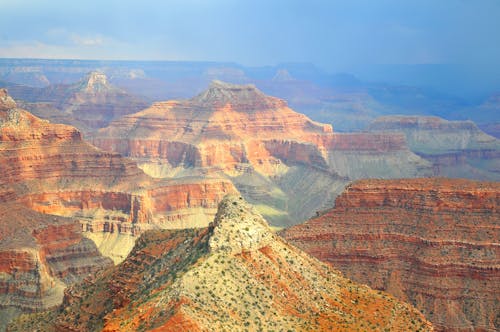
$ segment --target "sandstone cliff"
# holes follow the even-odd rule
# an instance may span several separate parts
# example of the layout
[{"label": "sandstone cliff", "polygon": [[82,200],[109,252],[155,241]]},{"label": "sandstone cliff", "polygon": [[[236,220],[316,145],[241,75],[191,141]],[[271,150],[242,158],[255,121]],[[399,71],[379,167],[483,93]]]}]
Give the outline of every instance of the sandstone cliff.
[{"label": "sandstone cliff", "polygon": [[409,116],[389,116],[379,118],[369,126],[369,131],[386,132],[399,132],[405,135],[410,149],[423,158],[431,162],[436,176],[462,177],[475,179],[492,180],[500,180],[500,141],[495,138],[484,133],[472,121],[449,121],[435,117]]},{"label": "sandstone cliff", "polygon": [[334,266],[354,280],[388,292],[418,308],[437,328],[449,331],[497,331],[500,327],[498,305],[500,298],[500,221],[498,208],[500,204],[500,184],[457,179],[437,179],[376,180],[361,180],[352,184],[337,198],[335,208],[317,218],[283,231],[281,236],[310,254]]},{"label": "sandstone cliff", "polygon": [[38,328],[47,331],[114,331],[125,330],[180,331],[280,330],[307,331],[398,330],[431,331],[432,327],[419,312],[407,304],[398,301],[386,293],[374,291],[367,287],[353,283],[331,268],[290,245],[272,233],[265,220],[241,199],[236,196],[230,196],[222,201],[213,224],[208,229],[146,232],[138,241],[131,255],[120,265],[70,288],[66,291],[63,305],[57,310],[43,315],[23,317],[10,327],[13,332]]},{"label": "sandstone cliff", "polygon": [[289,108],[284,100],[265,95],[252,85],[234,85],[214,80],[207,90],[188,100],[160,102],[154,104],[149,108],[114,121],[109,126],[98,131],[92,138],[93,143],[104,150],[116,152],[134,159],[145,172],[156,177],[171,177],[206,174],[231,180],[246,199],[257,206],[274,225],[293,224],[311,216],[314,212],[332,204],[334,198],[349,180],[364,177],[405,177],[428,174],[429,164],[409,151],[402,135],[365,133],[348,135],[334,134],[331,126],[315,122]]}]

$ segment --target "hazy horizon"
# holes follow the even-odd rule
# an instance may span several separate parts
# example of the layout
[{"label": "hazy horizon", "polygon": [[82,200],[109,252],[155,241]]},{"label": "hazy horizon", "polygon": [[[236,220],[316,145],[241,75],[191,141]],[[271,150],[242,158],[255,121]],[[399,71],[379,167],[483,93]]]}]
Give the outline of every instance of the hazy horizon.
[{"label": "hazy horizon", "polygon": [[[500,44],[492,40],[500,31],[500,2],[493,0],[466,1],[462,0],[431,1],[363,0],[300,1],[296,0],[256,1],[202,0],[140,1],[109,1],[19,0],[15,1],[0,1],[0,58],[30,58],[63,59],[190,61],[227,62],[250,66],[273,66],[282,63],[310,63],[331,73],[342,72],[352,73],[365,80],[384,80],[396,83],[426,85],[442,88],[457,89],[458,94],[473,90],[492,91],[500,88]],[[446,69],[434,75],[431,68],[424,75],[419,70],[437,64]]]}]

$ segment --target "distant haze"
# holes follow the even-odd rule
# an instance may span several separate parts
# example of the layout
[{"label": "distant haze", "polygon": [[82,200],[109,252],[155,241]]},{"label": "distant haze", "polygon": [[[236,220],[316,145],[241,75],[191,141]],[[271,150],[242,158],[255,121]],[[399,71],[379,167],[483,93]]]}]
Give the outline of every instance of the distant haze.
[{"label": "distant haze", "polygon": [[0,57],[166,60],[230,61],[252,66],[273,65],[284,62],[309,62],[331,72],[350,71],[369,79],[378,79],[374,65],[410,65],[433,64],[461,66],[474,72],[475,78],[490,88],[496,87],[500,61],[500,1],[496,0],[331,0],[327,1],[267,0],[172,0],[168,1],[136,0],[89,0],[83,1],[51,0],[0,0]]}]

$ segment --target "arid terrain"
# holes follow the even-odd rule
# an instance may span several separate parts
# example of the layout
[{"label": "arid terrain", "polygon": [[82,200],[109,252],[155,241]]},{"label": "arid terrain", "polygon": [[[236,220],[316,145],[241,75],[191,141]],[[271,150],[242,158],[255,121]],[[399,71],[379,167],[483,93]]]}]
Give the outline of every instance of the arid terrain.
[{"label": "arid terrain", "polygon": [[415,306],[440,330],[451,331],[496,331],[500,326],[498,304],[500,297],[500,221],[498,208],[500,204],[500,184],[496,182],[478,182],[469,180],[436,178],[432,179],[363,180],[352,183],[337,199],[335,207],[318,217],[283,231],[281,235],[297,247],[340,270],[353,280],[390,293],[396,297]]}]

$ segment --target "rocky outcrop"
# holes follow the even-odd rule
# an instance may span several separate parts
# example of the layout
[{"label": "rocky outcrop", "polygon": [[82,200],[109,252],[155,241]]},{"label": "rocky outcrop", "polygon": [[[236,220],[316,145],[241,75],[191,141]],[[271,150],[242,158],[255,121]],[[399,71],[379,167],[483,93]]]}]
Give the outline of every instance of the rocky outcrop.
[{"label": "rocky outcrop", "polygon": [[500,141],[484,133],[472,121],[449,121],[435,117],[403,116],[380,117],[369,126],[369,131],[386,132],[399,132],[405,135],[410,149],[423,158],[431,162],[433,166],[434,175],[439,176],[462,177],[475,179],[494,180],[500,180]]},{"label": "rocky outcrop", "polygon": [[[414,176],[424,174],[429,170],[429,164],[409,151],[402,135],[369,133],[357,134],[334,134],[331,126],[315,122],[289,108],[284,100],[265,95],[252,85],[237,85],[214,81],[207,90],[189,100],[160,102],[138,113],[126,116],[115,121],[92,137],[92,143],[107,151],[117,152],[135,159],[144,171],[155,177],[172,177],[189,174],[209,174],[231,180],[244,196],[258,207],[274,225],[289,225],[301,221],[333,202],[333,198],[349,180],[364,177]],[[309,178],[308,174],[315,174],[320,181],[311,180],[318,186],[305,185],[297,192],[302,179]],[[298,196],[311,198],[308,203],[297,206]]]},{"label": "rocky outcrop", "polygon": [[436,179],[377,180],[361,180],[350,185],[336,201],[335,208],[314,219],[283,231],[281,236],[310,254],[336,267],[354,280],[388,292],[402,300],[409,302],[422,311],[433,324],[441,330],[452,331],[496,331],[500,326],[498,311],[500,272],[499,222],[500,184],[491,182],[478,182],[460,179]]},{"label": "rocky outcrop", "polygon": [[409,305],[396,300],[388,294],[353,283],[331,268],[290,245],[271,232],[265,220],[239,197],[229,196],[221,202],[214,223],[207,229],[146,232],[138,241],[131,255],[121,265],[66,290],[63,304],[58,310],[35,316],[21,317],[10,327],[12,331],[35,329],[49,330],[90,331],[142,330],[169,331],[189,330],[194,331],[233,330],[267,330],[276,329],[300,331],[350,331],[354,329],[370,330],[412,330],[431,331],[432,327],[421,314]]}]

